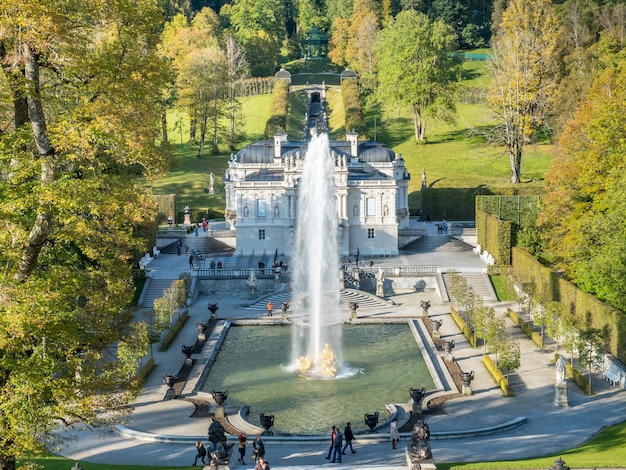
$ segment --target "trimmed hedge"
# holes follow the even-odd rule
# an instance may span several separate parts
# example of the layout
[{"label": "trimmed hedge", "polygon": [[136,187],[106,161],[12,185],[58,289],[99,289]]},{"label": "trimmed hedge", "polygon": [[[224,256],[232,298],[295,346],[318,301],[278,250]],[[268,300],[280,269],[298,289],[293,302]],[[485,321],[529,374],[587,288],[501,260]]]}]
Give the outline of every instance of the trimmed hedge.
[{"label": "trimmed hedge", "polygon": [[345,114],[345,124],[346,132],[353,131],[362,136],[366,135],[367,130],[363,116],[363,114],[357,80],[353,79],[344,79],[341,84],[341,93]]},{"label": "trimmed hedge", "polygon": [[565,311],[574,316],[577,329],[584,330],[590,327],[606,331],[607,350],[622,362],[626,364],[626,314],[600,301],[592,295],[584,292],[552,270],[538,262],[530,253],[520,247],[512,247],[512,268],[514,278],[523,285],[531,286],[532,290],[537,298],[547,301],[557,301],[564,305]]},{"label": "trimmed hedge", "polygon": [[496,259],[496,264],[503,265],[511,265],[511,248],[512,222],[499,219],[477,208],[476,211],[476,221],[477,239],[482,248],[488,251]]},{"label": "trimmed hedge", "polygon": [[189,317],[188,312],[186,311],[181,314],[176,322],[161,341],[161,346],[159,350],[161,352],[167,351],[169,347],[173,342],[178,334],[185,324]]},{"label": "trimmed hedge", "polygon": [[567,374],[578,387],[582,390],[585,395],[591,395],[591,390],[590,390],[588,377],[586,377],[579,371],[575,367],[574,369],[568,361],[566,367]]},{"label": "trimmed hedge", "polygon": [[471,346],[476,347],[475,339],[472,330],[468,326],[460,315],[456,311],[452,306],[450,314],[453,319],[457,325],[461,330]]},{"label": "trimmed hedge", "polygon": [[484,355],[482,362],[502,391],[503,395],[507,396],[511,395],[508,381],[500,369],[496,367],[493,361],[488,355]]},{"label": "trimmed hedge", "polygon": [[266,122],[265,133],[266,138],[271,138],[276,134],[282,132],[286,132],[289,112],[289,83],[285,80],[280,80],[276,82],[273,93],[271,106],[268,121]]},{"label": "trimmed hedge", "polygon": [[541,335],[527,322],[521,318],[518,314],[509,307],[507,310],[507,314],[514,324],[520,328],[526,335],[530,339],[539,347],[543,347],[543,343]]}]

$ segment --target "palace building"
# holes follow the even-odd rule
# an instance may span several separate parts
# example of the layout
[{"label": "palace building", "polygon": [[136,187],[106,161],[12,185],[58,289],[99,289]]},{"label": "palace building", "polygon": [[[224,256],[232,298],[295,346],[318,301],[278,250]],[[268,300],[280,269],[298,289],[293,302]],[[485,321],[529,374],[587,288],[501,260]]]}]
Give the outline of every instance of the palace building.
[{"label": "palace building", "polygon": [[[232,155],[224,177],[226,204],[226,226],[236,232],[236,246],[238,255],[270,256],[275,255],[288,257],[292,255],[298,211],[299,183],[309,140],[289,141],[286,134],[279,133],[274,136],[273,141],[258,141]],[[330,156],[334,161],[334,178],[337,209],[337,236],[340,256],[353,256],[357,249],[362,257],[398,254],[398,230],[409,227],[408,186],[410,178],[401,155],[396,154],[382,143],[371,141],[359,141],[356,133],[348,132],[344,141],[330,141]],[[305,125],[304,137],[325,130],[324,86],[309,87],[309,108]]]}]

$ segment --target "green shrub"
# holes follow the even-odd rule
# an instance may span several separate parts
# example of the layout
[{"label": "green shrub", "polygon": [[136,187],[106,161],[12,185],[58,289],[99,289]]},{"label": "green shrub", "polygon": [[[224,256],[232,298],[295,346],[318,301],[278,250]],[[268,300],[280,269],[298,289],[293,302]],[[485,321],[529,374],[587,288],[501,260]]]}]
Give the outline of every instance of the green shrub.
[{"label": "green shrub", "polygon": [[468,326],[463,319],[454,308],[451,308],[450,314],[453,319],[457,325],[462,331],[465,337],[469,343],[472,347],[476,347],[476,339],[474,336],[472,330]]},{"label": "green shrub", "polygon": [[567,374],[578,387],[582,390],[585,395],[590,395],[591,393],[590,386],[588,378],[584,375],[578,370],[576,368],[572,367],[570,363],[566,363],[566,368]]},{"label": "green shrub", "polygon": [[543,343],[541,334],[534,330],[534,329],[529,323],[525,321],[514,311],[510,308],[507,308],[507,314],[514,324],[520,328],[526,335],[530,339],[539,347],[543,347]]},{"label": "green shrub", "polygon": [[498,369],[492,360],[488,355],[484,355],[482,361],[485,366],[490,374],[501,389],[504,396],[511,396],[508,381],[500,369]]},{"label": "green shrub", "polygon": [[280,132],[286,132],[287,126],[287,122],[289,111],[289,83],[284,80],[279,80],[275,85],[272,97],[272,100],[269,117],[265,129],[265,134],[266,138],[270,138]]},{"label": "green shrub", "polygon": [[169,347],[173,342],[180,331],[185,324],[189,317],[188,312],[184,311],[180,316],[162,340],[160,350],[162,352],[167,351]]}]

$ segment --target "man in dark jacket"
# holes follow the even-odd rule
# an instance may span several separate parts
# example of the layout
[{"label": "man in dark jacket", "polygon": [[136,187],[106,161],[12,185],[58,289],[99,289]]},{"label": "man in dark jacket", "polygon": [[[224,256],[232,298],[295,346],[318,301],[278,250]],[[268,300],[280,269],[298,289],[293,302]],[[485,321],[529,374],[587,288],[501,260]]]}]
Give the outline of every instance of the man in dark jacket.
[{"label": "man in dark jacket", "polygon": [[344,429],[344,437],[346,442],[342,449],[342,453],[344,456],[347,449],[349,446],[352,453],[356,453],[357,452],[353,449],[352,442],[354,440],[354,436],[352,431],[351,428],[351,423],[347,422],[346,426]]}]

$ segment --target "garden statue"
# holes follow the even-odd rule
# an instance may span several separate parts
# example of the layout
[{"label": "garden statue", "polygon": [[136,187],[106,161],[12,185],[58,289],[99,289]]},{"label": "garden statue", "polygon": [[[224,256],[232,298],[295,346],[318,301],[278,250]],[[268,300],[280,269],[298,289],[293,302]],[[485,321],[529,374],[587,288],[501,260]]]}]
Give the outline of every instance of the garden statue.
[{"label": "garden statue", "polygon": [[565,382],[566,378],[566,362],[563,356],[561,354],[555,364],[556,380],[556,384],[560,384]]},{"label": "garden statue", "polygon": [[209,194],[215,194],[214,186],[215,180],[215,178],[213,172],[211,172],[210,175],[210,179]]},{"label": "garden statue", "polygon": [[213,418],[211,423],[208,429],[208,439],[212,446],[212,450],[216,450],[219,443],[226,443],[225,429],[218,419]]},{"label": "garden statue", "polygon": [[555,393],[553,403],[553,407],[569,407],[568,397],[568,393],[566,377],[566,362],[564,356],[560,355],[555,364]]},{"label": "garden statue", "polygon": [[249,298],[253,299],[256,297],[257,281],[257,276],[255,271],[254,270],[250,270],[250,272],[248,280],[246,281],[248,286],[249,292]]},{"label": "garden statue", "polygon": [[409,451],[409,455],[412,462],[416,461],[420,461],[428,459],[432,459],[432,453],[429,441],[430,439],[430,431],[426,422],[419,419],[413,429],[413,433],[411,439],[411,445]]},{"label": "garden statue", "polygon": [[376,295],[382,297],[384,296],[384,271],[382,267],[379,267],[377,272],[376,275]]}]

